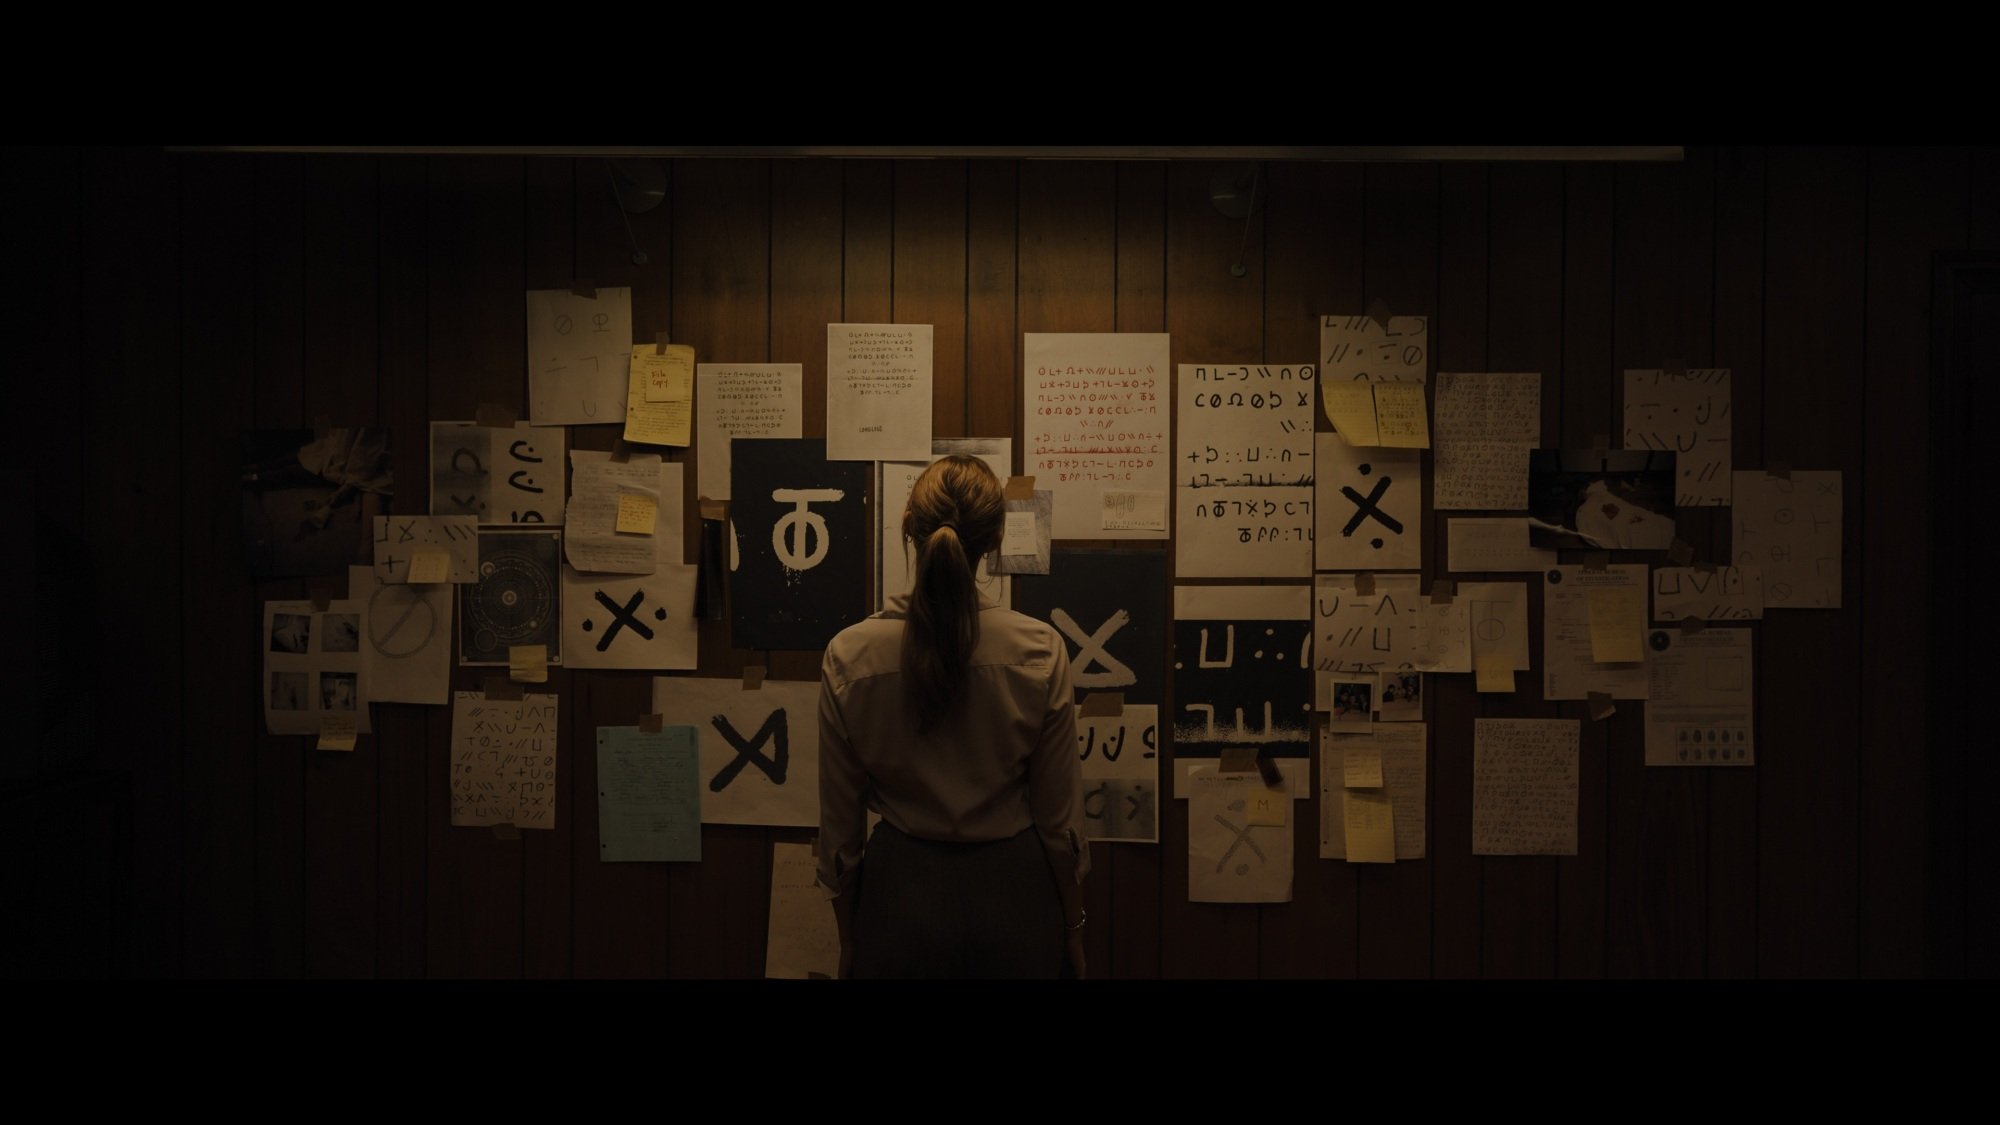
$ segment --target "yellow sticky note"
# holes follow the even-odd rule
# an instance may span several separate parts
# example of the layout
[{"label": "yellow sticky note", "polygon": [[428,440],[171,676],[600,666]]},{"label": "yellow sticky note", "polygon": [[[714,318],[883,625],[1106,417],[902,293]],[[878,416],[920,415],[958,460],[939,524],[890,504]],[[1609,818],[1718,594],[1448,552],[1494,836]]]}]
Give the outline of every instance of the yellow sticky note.
[{"label": "yellow sticky note", "polygon": [[512,681],[538,683],[547,682],[547,649],[544,644],[509,646],[509,677]]},{"label": "yellow sticky note", "polygon": [[1424,383],[1371,383],[1374,390],[1376,420],[1380,444],[1386,447],[1407,448],[1430,448]]},{"label": "yellow sticky note", "polygon": [[1483,652],[1475,655],[1476,693],[1513,693],[1515,689],[1514,670],[1507,654],[1502,652]]},{"label": "yellow sticky note", "polygon": [[684,446],[690,445],[695,359],[693,348],[688,345],[667,345],[662,355],[653,344],[634,345],[629,377],[627,411],[624,438],[630,442]]},{"label": "yellow sticky note", "polygon": [[1643,634],[1645,626],[1645,588],[1638,586],[1591,588],[1586,591],[1589,612],[1592,661],[1600,663],[1627,663],[1643,661]]},{"label": "yellow sticky note", "polygon": [[330,712],[322,714],[317,749],[324,750],[353,751],[356,746],[358,735],[358,714],[354,712]]},{"label": "yellow sticky note", "polygon": [[642,534],[649,535],[654,533],[657,519],[657,502],[653,497],[634,492],[619,492],[615,529],[619,533]]},{"label": "yellow sticky note", "polygon": [[1377,747],[1370,745],[1351,745],[1345,748],[1343,756],[1343,783],[1345,788],[1382,788],[1384,784],[1380,751]]},{"label": "yellow sticky note", "polygon": [[1349,862],[1364,863],[1394,863],[1395,848],[1393,806],[1387,793],[1381,790],[1342,789],[1346,857]]},{"label": "yellow sticky note", "polygon": [[416,550],[410,560],[407,581],[412,584],[433,584],[449,582],[452,558],[448,550],[439,547],[424,547]]},{"label": "yellow sticky note", "polygon": [[1268,789],[1252,790],[1248,797],[1245,811],[1248,825],[1284,826],[1286,818],[1291,799],[1290,794]]},{"label": "yellow sticky note", "polygon": [[1328,418],[1339,435],[1349,446],[1374,446],[1379,444],[1373,382],[1351,380],[1328,380],[1321,383],[1322,403]]}]

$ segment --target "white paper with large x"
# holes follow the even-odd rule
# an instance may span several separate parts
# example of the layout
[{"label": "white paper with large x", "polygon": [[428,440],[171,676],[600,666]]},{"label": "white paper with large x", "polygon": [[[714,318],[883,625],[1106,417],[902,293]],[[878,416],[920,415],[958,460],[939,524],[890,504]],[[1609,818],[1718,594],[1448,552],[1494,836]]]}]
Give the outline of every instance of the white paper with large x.
[{"label": "white paper with large x", "polygon": [[664,725],[689,725],[697,729],[702,822],[809,827],[819,824],[818,735],[819,682],[764,681],[760,688],[746,691],[739,679],[661,677],[654,680],[654,706]]}]

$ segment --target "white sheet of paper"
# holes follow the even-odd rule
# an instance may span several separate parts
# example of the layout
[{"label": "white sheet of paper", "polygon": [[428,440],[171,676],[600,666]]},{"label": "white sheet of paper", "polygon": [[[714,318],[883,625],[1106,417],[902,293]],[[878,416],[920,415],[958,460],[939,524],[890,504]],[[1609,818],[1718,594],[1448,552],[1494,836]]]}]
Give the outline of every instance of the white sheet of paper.
[{"label": "white sheet of paper", "polygon": [[1204,772],[1192,777],[1188,804],[1189,902],[1288,902],[1292,898],[1294,834],[1292,826],[1248,825],[1246,810],[1251,794],[1266,792],[1262,782],[1251,777]]},{"label": "white sheet of paper", "polygon": [[1645,699],[1647,691],[1646,662],[1608,664],[1593,662],[1588,590],[1635,586],[1643,594],[1648,578],[1646,564],[1610,564],[1605,571],[1588,571],[1576,564],[1553,567],[1543,579],[1544,615],[1544,698],[1548,700],[1582,700],[1592,691],[1607,693],[1616,699]]},{"label": "white sheet of paper", "polygon": [[758,690],[743,690],[741,679],[662,677],[654,679],[653,703],[664,724],[696,726],[701,750],[702,823],[716,823],[816,827],[819,822],[819,683],[766,680]]},{"label": "white sheet of paper", "polygon": [[1171,385],[1167,333],[1033,333],[1024,335],[1022,474],[1037,477],[1037,487],[1054,490],[1054,538],[1166,539],[1166,529],[1105,527],[1102,520],[1102,495],[1106,490],[1167,492],[1171,486],[1170,459]]},{"label": "white sheet of paper", "polygon": [[1180,364],[1176,377],[1177,469],[1175,476],[1176,572],[1179,577],[1303,577],[1311,572],[1314,498],[1313,370],[1312,366]]},{"label": "white sheet of paper", "polygon": [[663,561],[648,575],[584,574],[565,564],[562,575],[563,655],[567,667],[661,670],[693,670],[697,665],[699,630],[693,610],[698,566]]},{"label": "white sheet of paper", "polygon": [[729,442],[734,438],[797,438],[802,436],[802,365],[797,363],[753,364],[697,364],[695,418],[698,494],[713,500],[731,499]]},{"label": "white sheet of paper", "polygon": [[1102,494],[1102,517],[1101,530],[1106,531],[1125,531],[1136,530],[1166,532],[1168,528],[1167,492],[1154,490],[1105,490]]},{"label": "white sheet of paper", "polygon": [[1004,543],[981,561],[982,565],[1000,574],[1048,574],[1052,560],[1053,490],[1036,488],[1028,500],[1005,499],[1003,536],[1017,536],[1016,527],[1020,527],[1013,551]]},{"label": "white sheet of paper", "polygon": [[826,432],[828,460],[920,460],[929,454],[932,435],[933,379],[932,324],[828,324],[827,329]]},{"label": "white sheet of paper", "polygon": [[262,694],[268,732],[280,735],[319,735],[327,713],[355,714],[358,733],[370,733],[370,687],[366,662],[367,602],[361,599],[332,599],[324,612],[315,610],[311,601],[265,601],[262,635],[264,655]]},{"label": "white sheet of paper", "polygon": [[[1303,800],[1311,796],[1311,760],[1306,758],[1269,759],[1276,765],[1281,776],[1280,789],[1290,794],[1294,800]],[[1173,797],[1177,800],[1188,799],[1192,786],[1192,779],[1205,773],[1221,773],[1216,758],[1182,759],[1175,762]],[[1223,774],[1229,776],[1256,780],[1263,785],[1261,771],[1244,771]]]},{"label": "white sheet of paper", "polygon": [[1528,519],[1522,518],[1452,518],[1447,521],[1448,570],[1454,573],[1477,572],[1542,572],[1558,564],[1559,555],[1557,550],[1530,546]]},{"label": "white sheet of paper", "polygon": [[1462,582],[1457,585],[1456,599],[1467,605],[1471,632],[1471,655],[1475,670],[1484,654],[1493,654],[1503,659],[1503,666],[1514,671],[1530,671],[1532,666],[1529,645],[1527,584],[1518,582]]},{"label": "white sheet of paper", "polygon": [[[913,484],[930,462],[955,453],[980,457],[1003,482],[1011,475],[1012,438],[934,438],[928,462],[880,462],[876,498],[880,526],[876,596],[877,609],[885,608],[888,597],[910,591],[912,557],[902,538],[902,519]],[[1011,605],[1011,585],[1007,575],[992,573],[989,558],[980,559],[977,582],[980,593],[1004,607]]]},{"label": "white sheet of paper", "polygon": [[1842,484],[1840,471],[1794,471],[1788,480],[1761,472],[1735,472],[1733,481],[1734,559],[1737,567],[1759,567],[1763,573],[1766,609],[1841,608]]},{"label": "white sheet of paper", "polygon": [[[569,564],[582,571],[602,573],[650,574],[663,562],[677,563],[683,560],[683,463],[662,460],[657,454],[633,454],[628,462],[613,462],[609,452],[576,450],[570,453],[572,464],[572,493],[568,505],[563,547]],[[633,489],[658,495],[654,534],[650,535],[621,534],[615,530],[620,489]]]},{"label": "white sheet of paper", "polygon": [[1528,505],[1528,450],[1540,445],[1540,375],[1536,373],[1438,373],[1434,407],[1434,508],[1439,509],[1525,510]]},{"label": "white sheet of paper", "polygon": [[473,422],[431,422],[431,514],[437,516],[473,516],[484,524],[531,523],[561,524],[563,517],[564,473],[567,429],[557,426],[482,427]]},{"label": "white sheet of paper", "polygon": [[1090,839],[1111,842],[1157,842],[1160,774],[1158,747],[1158,708],[1154,705],[1127,705],[1120,716],[1077,717],[1078,745],[1084,788],[1083,806],[1085,830]]},{"label": "white sheet of paper", "polygon": [[1657,451],[1675,452],[1677,507],[1731,505],[1732,457],[1731,369],[1692,369],[1677,374],[1655,369],[1624,371],[1624,449]]},{"label": "white sheet of paper", "polygon": [[1473,855],[1577,855],[1577,821],[1580,725],[1575,719],[1516,719],[1474,718]]},{"label": "white sheet of paper", "polygon": [[1033,510],[1011,511],[1005,513],[1003,540],[1000,553],[1009,556],[1032,556],[1037,553],[1036,514]]},{"label": "white sheet of paper", "polygon": [[559,738],[558,699],[554,694],[528,694],[516,701],[488,700],[482,692],[455,692],[450,749],[450,823],[455,826],[511,824],[519,828],[552,829],[556,827],[557,797],[556,764]]},{"label": "white sheet of paper", "polygon": [[1396,860],[1421,859],[1426,856],[1427,762],[1427,723],[1416,722],[1374,726],[1368,734],[1345,734],[1323,730],[1321,738],[1320,858],[1346,859],[1345,830],[1340,791],[1345,770],[1344,754],[1348,747],[1371,746],[1380,754],[1384,787],[1394,808]]},{"label": "white sheet of paper", "polygon": [[1373,575],[1374,592],[1364,596],[1356,593],[1354,574],[1316,574],[1313,592],[1315,708],[1325,709],[1332,675],[1389,671],[1413,666],[1418,639],[1417,622],[1420,577],[1416,575]]},{"label": "white sheet of paper", "polygon": [[449,584],[419,585],[379,583],[371,566],[349,566],[349,598],[364,605],[362,644],[368,698],[373,701],[442,705],[451,703],[452,612],[453,590]]},{"label": "white sheet of paper", "polygon": [[1645,763],[1649,766],[1750,766],[1755,762],[1752,638],[1748,628],[1706,628],[1692,634],[1673,629],[1657,631],[1648,665],[1650,692],[1645,711]]},{"label": "white sheet of paper", "polygon": [[1315,434],[1316,462],[1315,566],[1321,570],[1415,570],[1422,565],[1422,451],[1351,447],[1334,433]]},{"label": "white sheet of paper", "polygon": [[1461,596],[1447,603],[1437,603],[1424,596],[1419,602],[1416,617],[1416,644],[1411,655],[1411,665],[1424,672],[1467,673],[1472,672],[1469,603]]},{"label": "white sheet of paper", "polygon": [[1427,381],[1427,316],[1389,316],[1387,328],[1370,316],[1321,316],[1321,379],[1329,381]]},{"label": "white sheet of paper", "polygon": [[800,979],[837,976],[840,951],[837,926],[831,903],[815,883],[817,866],[811,844],[773,841],[770,908],[768,917],[766,979]]},{"label": "white sheet of paper", "polygon": [[376,516],[373,552],[373,569],[378,580],[387,583],[407,583],[410,562],[416,551],[426,548],[444,549],[451,555],[450,582],[456,584],[478,582],[478,520],[472,516],[397,516]]},{"label": "white sheet of paper", "polygon": [[541,426],[624,422],[626,411],[632,330],[629,287],[596,288],[594,298],[580,296],[566,289],[526,291],[530,421]]},{"label": "white sheet of paper", "polygon": [[1674,621],[1691,617],[1709,621],[1754,620],[1764,617],[1764,586],[1761,568],[1724,566],[1705,571],[1690,567],[1657,567],[1652,572],[1653,620]]}]

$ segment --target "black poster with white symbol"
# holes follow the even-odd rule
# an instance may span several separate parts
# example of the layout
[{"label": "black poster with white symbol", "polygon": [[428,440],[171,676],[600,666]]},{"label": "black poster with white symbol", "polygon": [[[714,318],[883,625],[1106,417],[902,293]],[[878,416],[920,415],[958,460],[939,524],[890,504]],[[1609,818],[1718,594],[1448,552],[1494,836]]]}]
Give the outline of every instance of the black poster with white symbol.
[{"label": "black poster with white symbol", "polygon": [[1166,649],[1167,559],[1164,550],[1054,550],[1048,575],[1021,574],[1013,577],[1013,604],[1016,611],[1054,625],[1067,647],[1077,703],[1093,692],[1122,692],[1127,705],[1161,703]]},{"label": "black poster with white symbol", "polygon": [[1313,678],[1309,587],[1176,586],[1173,647],[1174,714],[1170,723],[1176,758],[1212,758],[1231,748],[1251,748],[1276,757],[1309,757],[1312,746]]},{"label": "black poster with white symbol", "polygon": [[869,614],[868,524],[865,501],[866,484],[873,467],[870,462],[826,461],[824,439],[738,439],[731,441],[732,487],[730,544],[732,645],[742,649],[822,650],[835,634]]}]

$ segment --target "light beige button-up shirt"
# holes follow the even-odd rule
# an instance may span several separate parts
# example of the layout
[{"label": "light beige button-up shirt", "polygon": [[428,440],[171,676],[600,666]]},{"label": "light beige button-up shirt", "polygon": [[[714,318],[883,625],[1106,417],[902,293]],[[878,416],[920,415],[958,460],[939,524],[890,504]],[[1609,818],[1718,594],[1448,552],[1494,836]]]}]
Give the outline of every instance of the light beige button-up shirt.
[{"label": "light beige button-up shirt", "polygon": [[863,853],[866,811],[872,808],[894,827],[913,837],[940,841],[981,842],[1009,838],[1030,827],[1036,828],[1058,878],[1080,881],[1090,868],[1082,822],[1082,791],[1068,652],[1053,626],[982,601],[979,639],[970,662],[962,703],[927,733],[918,733],[915,710],[908,702],[900,655],[908,595],[891,598],[887,608],[837,634],[823,657],[820,714],[820,847],[817,881],[834,897],[850,888]]}]

